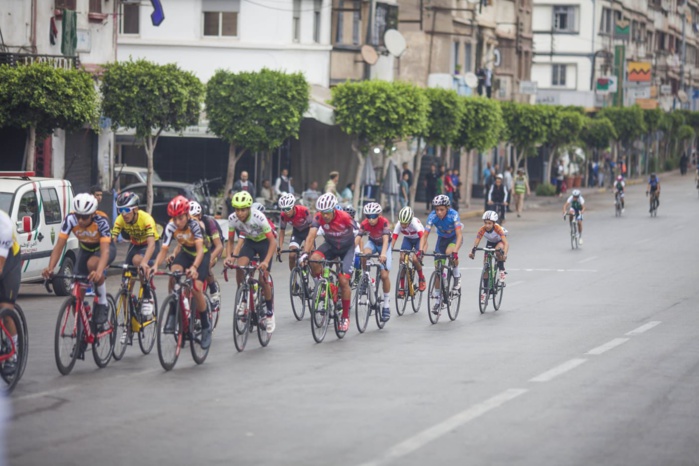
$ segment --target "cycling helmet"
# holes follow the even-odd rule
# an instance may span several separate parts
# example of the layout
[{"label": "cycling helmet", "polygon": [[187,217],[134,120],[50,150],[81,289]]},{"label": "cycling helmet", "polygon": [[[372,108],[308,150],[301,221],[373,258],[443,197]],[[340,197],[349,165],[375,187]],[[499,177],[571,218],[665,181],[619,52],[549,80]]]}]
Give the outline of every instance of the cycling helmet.
[{"label": "cycling helmet", "polygon": [[439,195],[438,195],[433,199],[432,204],[434,206],[450,206],[450,201],[448,196],[441,194]]},{"label": "cycling helmet", "polygon": [[262,204],[258,202],[254,202],[251,207],[252,210],[256,210],[261,212],[264,213],[265,211],[265,206]]},{"label": "cycling helmet", "polygon": [[380,214],[382,213],[382,208],[380,204],[375,202],[370,202],[365,205],[363,209],[363,212],[365,215]]},{"label": "cycling helmet", "polygon": [[623,176],[622,175],[618,175],[620,176],[617,176],[617,181],[621,181],[623,180]]},{"label": "cycling helmet", "polygon": [[188,214],[189,212],[190,201],[183,196],[182,195],[178,195],[170,201],[167,208],[168,214],[171,218],[177,217],[184,214]]},{"label": "cycling helmet", "polygon": [[318,198],[316,202],[316,208],[319,212],[333,210],[337,204],[337,200],[333,193],[325,193]]},{"label": "cycling helmet", "polygon": [[251,194],[246,191],[241,191],[234,194],[231,201],[231,204],[234,209],[242,209],[251,207],[253,203],[253,199]]},{"label": "cycling helmet", "polygon": [[75,196],[73,200],[73,210],[76,214],[81,215],[89,215],[95,213],[97,209],[98,202],[96,198],[91,194],[86,193],[82,193]]},{"label": "cycling helmet", "polygon": [[650,174],[651,179],[652,178],[655,178],[656,177],[656,173],[654,172]]},{"label": "cycling helmet", "polygon": [[139,200],[139,196],[132,192],[128,191],[120,194],[119,195],[116,200],[116,204],[117,208],[132,207],[137,207]]},{"label": "cycling helmet", "polygon": [[412,220],[414,215],[413,210],[409,207],[405,206],[399,213],[399,217],[398,218],[400,223],[407,224],[411,223]]},{"label": "cycling helmet", "polygon": [[285,193],[280,196],[278,203],[279,208],[283,209],[287,209],[293,207],[295,203],[296,200],[293,194],[289,193]]},{"label": "cycling helmet", "polygon": [[342,209],[346,212],[353,218],[355,218],[356,214],[356,210],[351,204],[346,206]]},{"label": "cycling helmet", "polygon": [[490,221],[497,222],[499,218],[498,214],[494,211],[485,211],[482,217],[484,221],[488,220]]},{"label": "cycling helmet", "polygon": [[580,190],[576,189],[572,191],[572,196],[575,197],[579,197],[581,193],[580,194]]},{"label": "cycling helmet", "polygon": [[496,179],[500,179],[502,180],[504,178],[502,174],[497,174],[496,177]]},{"label": "cycling helmet", "polygon": [[200,204],[196,201],[190,201],[189,210],[189,214],[192,216],[197,216],[202,214],[202,208]]}]

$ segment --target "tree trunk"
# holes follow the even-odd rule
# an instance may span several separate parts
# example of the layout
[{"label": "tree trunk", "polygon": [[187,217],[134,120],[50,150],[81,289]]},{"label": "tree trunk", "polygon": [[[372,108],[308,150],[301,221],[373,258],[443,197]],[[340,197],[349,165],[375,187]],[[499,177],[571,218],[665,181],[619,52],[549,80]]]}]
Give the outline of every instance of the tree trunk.
[{"label": "tree trunk", "polygon": [[[234,183],[235,170],[237,162],[246,152],[246,148],[239,153],[241,154],[236,154],[236,145],[231,143],[229,145],[228,164],[224,189],[224,199],[228,199],[228,195],[232,188]],[[229,210],[232,207],[226,202],[224,202],[224,208],[222,214],[227,217]]]},{"label": "tree trunk", "polygon": [[35,167],[36,127],[31,125],[28,130],[27,136],[27,140],[25,150],[25,166],[26,171],[34,171]]},{"label": "tree trunk", "polygon": [[[355,192],[353,201],[353,205],[359,214],[359,203],[361,198],[364,191],[364,186],[361,185],[363,172],[365,163],[365,158],[361,152],[355,144],[352,144],[353,151],[357,157],[359,163],[356,175],[355,176]],[[361,214],[356,217],[361,218]]]},{"label": "tree trunk", "polygon": [[153,202],[153,163],[154,151],[161,131],[159,130],[154,137],[152,134],[144,138],[144,145],[146,150],[147,162],[146,208],[147,212],[152,212]]},{"label": "tree trunk", "polygon": [[548,172],[545,177],[544,182],[544,184],[551,184],[551,171],[554,158],[557,152],[557,146],[552,146],[549,155],[547,168]]},{"label": "tree trunk", "polygon": [[419,180],[422,159],[423,155],[423,151],[420,147],[421,139],[418,139],[417,149],[415,154],[413,168],[413,182],[410,188],[410,205],[415,211],[415,197]]},{"label": "tree trunk", "polygon": [[515,145],[513,149],[515,154],[516,166],[518,167],[521,165],[524,158],[524,154],[526,153],[523,149],[517,148]]}]

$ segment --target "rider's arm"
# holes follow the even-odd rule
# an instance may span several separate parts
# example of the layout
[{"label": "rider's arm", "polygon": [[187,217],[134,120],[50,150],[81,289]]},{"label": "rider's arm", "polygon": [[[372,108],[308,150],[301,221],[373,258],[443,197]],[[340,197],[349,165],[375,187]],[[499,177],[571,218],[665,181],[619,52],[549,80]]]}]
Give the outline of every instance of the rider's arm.
[{"label": "rider's arm", "polygon": [[424,252],[426,251],[427,241],[429,235],[431,231],[431,227],[425,229],[424,233],[420,240],[420,246],[419,244],[420,251]]},{"label": "rider's arm", "polygon": [[65,245],[67,241],[66,237],[59,236],[53,249],[50,257],[48,267],[44,270],[49,272],[49,274],[52,273],[57,264],[59,260]]},{"label": "rider's arm", "polygon": [[155,244],[156,242],[154,237],[153,236],[149,236],[146,240],[147,244],[147,247],[145,252],[141,264],[147,265],[152,257],[153,253],[155,249]]},{"label": "rider's arm", "polygon": [[170,245],[163,244],[159,252],[154,261],[153,268],[152,268],[155,272],[159,267],[160,263],[166,258],[168,252],[169,246]]},{"label": "rider's arm", "polygon": [[565,202],[563,209],[563,213],[564,215],[566,214],[568,209],[569,204],[566,200],[566,204]]},{"label": "rider's arm", "polygon": [[269,231],[266,235],[269,242],[269,246],[268,248],[266,258],[265,256],[264,261],[268,268],[271,263],[273,257],[276,252],[277,243],[273,233]]},{"label": "rider's arm", "polygon": [[213,266],[216,262],[220,256],[223,251],[223,244],[221,238],[217,236],[213,238],[213,240],[214,248],[211,254],[211,262],[212,262],[211,266]]},{"label": "rider's arm", "polygon": [[382,247],[381,256],[387,257],[388,250],[390,242],[389,235],[385,233],[382,237]]},{"label": "rider's arm", "polygon": [[108,238],[103,238],[107,241],[100,241],[100,256],[95,274],[97,276],[97,280],[103,274],[106,267],[107,267],[110,253],[111,238],[107,237]]},{"label": "rider's arm", "polygon": [[502,236],[501,239],[502,242],[504,246],[504,252],[505,256],[507,256],[509,249],[509,243],[506,236]]},{"label": "rider's arm", "polygon": [[124,222],[123,218],[120,214],[116,219],[114,223],[114,225],[111,231],[111,240],[114,244],[117,240],[120,234],[124,224]]},{"label": "rider's arm", "polygon": [[196,250],[196,256],[192,264],[191,268],[196,269],[200,266],[203,260],[204,256],[204,252],[203,239],[198,237],[194,242]]},{"label": "rider's arm", "polygon": [[280,250],[284,243],[285,231],[286,231],[285,224],[283,228],[280,224],[279,233],[279,241],[276,247],[277,250]]},{"label": "rider's arm", "polygon": [[460,248],[463,242],[463,235],[462,228],[458,226],[455,230],[456,236],[456,250],[457,252]]},{"label": "rider's arm", "polygon": [[307,237],[305,241],[304,248],[304,253],[309,254],[312,248],[316,238],[318,229],[315,227],[310,227],[308,236]]}]

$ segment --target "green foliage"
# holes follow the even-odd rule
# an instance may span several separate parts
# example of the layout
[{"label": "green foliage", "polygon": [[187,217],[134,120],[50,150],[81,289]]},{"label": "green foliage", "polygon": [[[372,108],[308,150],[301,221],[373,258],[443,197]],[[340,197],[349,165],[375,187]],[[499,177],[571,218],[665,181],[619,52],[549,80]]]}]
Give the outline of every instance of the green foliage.
[{"label": "green foliage", "polygon": [[407,83],[372,80],[372,81],[351,82],[343,83],[333,88],[331,103],[335,108],[336,122],[345,133],[356,137],[363,146],[383,144],[389,141],[399,140],[410,136],[426,134],[428,126],[429,100],[422,89]]},{"label": "green foliage", "polygon": [[561,111],[568,112],[572,112],[577,113],[583,116],[585,116],[585,111],[584,107],[580,106],[569,105],[567,106],[560,107]]},{"label": "green foliage", "polygon": [[302,73],[289,74],[279,71],[264,69],[259,71],[235,73],[225,70],[218,70],[207,84],[206,97],[206,107],[209,120],[209,130],[232,145],[254,151],[270,150],[278,147],[289,137],[298,138],[301,122],[308,107],[309,95],[309,87]]},{"label": "green foliage", "polygon": [[556,119],[557,110],[550,106],[522,104],[511,102],[501,102],[503,116],[506,126],[506,139],[521,151],[534,146],[545,142],[549,129],[553,129],[561,123]]},{"label": "green foliage", "polygon": [[643,112],[645,127],[648,132],[653,132],[657,131],[659,127],[660,121],[663,115],[663,111],[659,108],[656,107],[655,109],[644,109]]},{"label": "green foliage", "polygon": [[657,172],[659,168],[660,165],[658,157],[650,157],[648,161],[648,172]]},{"label": "green foliage", "polygon": [[678,128],[677,134],[677,138],[681,141],[683,141],[694,138],[695,134],[694,130],[691,126],[687,125],[683,125]]},{"label": "green foliage", "polygon": [[501,108],[497,101],[483,97],[461,97],[462,114],[457,137],[454,141],[454,145],[458,147],[463,147],[468,150],[474,149],[480,151],[485,151],[497,145],[505,129],[505,123],[503,117]]},{"label": "green foliage", "polygon": [[200,106],[204,89],[202,84],[193,73],[181,70],[174,64],[159,65],[142,59],[137,61],[117,62],[106,65],[101,85],[103,114],[111,119],[114,130],[119,127],[134,128],[138,138],[143,139],[152,135],[154,130],[157,134],[165,130],[181,131],[187,126],[196,124],[201,110]]},{"label": "green foliage", "polygon": [[681,126],[684,124],[684,117],[681,113],[677,112],[671,112],[669,113],[664,113],[661,118],[659,124],[659,129],[665,132],[665,134],[669,136],[673,136],[679,128]]},{"label": "green foliage", "polygon": [[69,130],[80,128],[86,124],[96,125],[98,120],[97,94],[90,74],[81,70],[67,70],[38,63],[13,67],[6,65],[0,65],[0,126],[11,126],[23,128],[35,127],[38,142],[42,140],[58,128]]},{"label": "green foliage", "polygon": [[685,123],[693,128],[695,132],[699,131],[699,112],[694,111],[692,112],[688,112],[685,116]]},{"label": "green foliage", "polygon": [[679,166],[679,162],[677,158],[675,157],[669,157],[665,159],[663,163],[663,167],[664,171],[670,171],[675,169]]},{"label": "green foliage", "polygon": [[537,196],[555,196],[556,194],[556,188],[554,185],[546,183],[542,183],[537,186],[535,191]]},{"label": "green foliage", "polygon": [[564,109],[560,109],[557,115],[557,124],[550,124],[546,142],[553,147],[560,147],[575,143],[579,138],[585,122],[585,118],[581,113]]},{"label": "green foliage", "polygon": [[596,118],[587,118],[583,128],[580,134],[580,138],[585,145],[591,149],[606,149],[610,144],[611,140],[617,139],[617,135],[614,126],[610,120],[604,117],[598,117]]},{"label": "green foliage", "polygon": [[433,145],[446,146],[455,141],[459,134],[459,127],[463,112],[463,107],[461,104],[461,100],[455,91],[438,88],[426,88],[424,92],[429,101],[430,107],[427,120],[427,127],[426,132],[422,135],[429,145]]},{"label": "green foliage", "polygon": [[644,134],[646,130],[643,111],[639,106],[635,105],[630,107],[608,107],[601,110],[597,117],[600,118],[606,118],[610,120],[614,126],[618,140],[627,144]]}]

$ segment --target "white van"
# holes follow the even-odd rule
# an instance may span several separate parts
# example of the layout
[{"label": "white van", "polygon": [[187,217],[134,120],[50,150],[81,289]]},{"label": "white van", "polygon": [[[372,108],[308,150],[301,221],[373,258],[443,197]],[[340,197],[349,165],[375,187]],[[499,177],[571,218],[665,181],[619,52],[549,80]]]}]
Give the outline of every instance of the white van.
[{"label": "white van", "polygon": [[[66,180],[36,177],[33,172],[0,172],[0,209],[5,211],[16,224],[16,237],[21,247],[22,269],[22,283],[42,282],[41,271],[48,266],[49,258],[59,234],[62,221],[71,209],[73,194],[71,183]],[[71,235],[59,261],[59,274],[71,274],[73,270],[79,245],[76,238]],[[63,296],[70,294],[70,281],[54,279],[53,283],[56,295]]]}]

